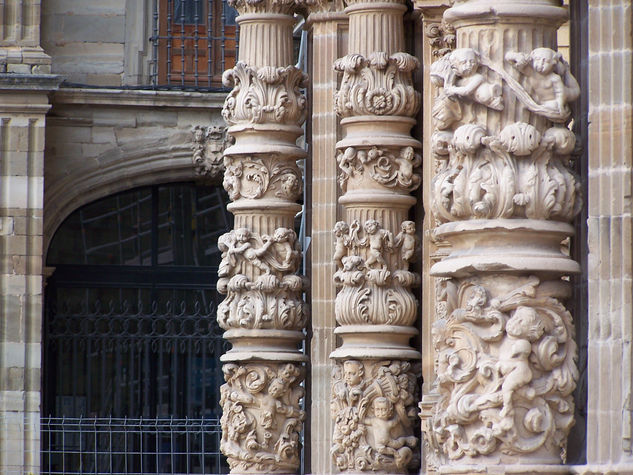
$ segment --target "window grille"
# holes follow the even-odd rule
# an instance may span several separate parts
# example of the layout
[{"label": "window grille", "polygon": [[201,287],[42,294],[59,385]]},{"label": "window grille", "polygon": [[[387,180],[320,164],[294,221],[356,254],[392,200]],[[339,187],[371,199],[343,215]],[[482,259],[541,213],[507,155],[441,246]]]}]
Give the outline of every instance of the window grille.
[{"label": "window grille", "polygon": [[238,13],[224,0],[155,0],[153,16],[153,33],[151,39],[153,47],[153,60],[151,72],[152,85],[176,88],[206,88],[213,89],[222,88],[221,78],[224,70],[232,68],[235,64],[237,56],[238,25],[235,20]]},{"label": "window grille", "polygon": [[186,418],[182,419],[98,418],[42,417],[41,422],[41,471],[42,475],[65,474],[189,474],[193,473],[212,474],[227,473],[218,449],[221,436],[221,429],[219,419]]}]

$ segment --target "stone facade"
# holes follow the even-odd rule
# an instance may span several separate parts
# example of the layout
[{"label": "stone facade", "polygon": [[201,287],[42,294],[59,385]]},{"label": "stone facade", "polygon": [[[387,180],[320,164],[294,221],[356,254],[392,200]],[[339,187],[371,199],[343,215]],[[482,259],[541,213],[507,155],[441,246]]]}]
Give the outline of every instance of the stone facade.
[{"label": "stone facade", "polygon": [[[222,448],[234,473],[297,473],[303,460],[304,473],[633,473],[631,324],[633,285],[631,178],[633,174],[633,15],[631,1],[592,0],[565,5],[557,0],[356,1],[235,1],[241,38],[237,65],[224,75],[229,93],[146,88],[154,59],[149,41],[156,2],[148,1],[7,0],[0,5],[0,234],[2,314],[0,318],[0,473],[39,473],[41,357],[44,261],[53,234],[69,214],[88,202],[138,186],[192,180],[226,187],[236,226],[217,243],[223,253],[218,289],[226,296],[217,317],[233,347],[224,356]],[[306,71],[294,66],[293,29],[301,16],[309,39]],[[310,246],[301,250],[292,227],[302,196]],[[308,152],[296,142],[304,133]]]}]

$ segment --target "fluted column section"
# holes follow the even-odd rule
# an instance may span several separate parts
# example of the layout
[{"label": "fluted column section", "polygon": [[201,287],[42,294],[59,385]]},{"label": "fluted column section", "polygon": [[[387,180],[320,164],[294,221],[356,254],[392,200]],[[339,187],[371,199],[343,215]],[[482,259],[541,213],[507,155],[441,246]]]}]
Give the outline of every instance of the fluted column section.
[{"label": "fluted column section", "polygon": [[432,209],[438,225],[434,236],[451,244],[451,253],[431,268],[432,275],[446,278],[440,293],[445,312],[432,326],[439,397],[432,410],[426,412],[425,436],[433,453],[427,460],[429,468],[446,473],[482,473],[501,470],[494,465],[528,465],[517,470],[532,473],[554,473],[565,468],[555,466],[565,461],[567,436],[574,421],[573,392],[578,377],[573,319],[564,304],[570,293],[569,275],[579,272],[579,266],[561,248],[561,243],[573,235],[572,221],[581,208],[579,181],[568,165],[576,138],[567,126],[571,115],[569,104],[579,96],[579,87],[556,48],[556,30],[567,14],[556,0],[471,0],[458,3],[443,15],[456,30],[457,48],[431,65],[431,80],[441,88],[431,111],[434,129],[428,159],[436,162],[436,172],[431,185]]},{"label": "fluted column section", "polygon": [[301,254],[294,228],[294,217],[301,207],[295,202],[302,194],[302,176],[295,160],[305,157],[304,150],[296,145],[306,113],[306,99],[299,89],[304,87],[307,79],[304,73],[293,66],[292,34],[294,3],[271,0],[236,0],[231,4],[240,12],[237,20],[241,27],[238,64],[223,75],[224,85],[234,87],[224,103],[223,115],[236,142],[224,152],[225,173],[223,184],[233,202],[227,207],[235,216],[235,229],[219,238],[218,245],[223,254],[219,270],[218,290],[227,297],[218,307],[218,322],[225,331],[224,337],[232,343],[232,348],[221,357],[226,383],[221,387],[222,425],[221,450],[227,457],[232,473],[295,473],[300,465],[300,434],[305,415],[300,406],[306,359],[299,348],[307,318],[307,310],[302,298],[304,279],[297,275]]},{"label": "fluted column section", "polygon": [[338,269],[333,278],[339,289],[335,303],[336,331],[343,344],[330,355],[336,362],[332,382],[332,412],[334,427],[331,451],[335,465],[344,472],[404,473],[416,467],[419,461],[415,427],[419,352],[409,346],[409,340],[418,333],[415,327],[418,303],[410,289],[419,283],[419,276],[408,269],[417,252],[417,240],[414,222],[408,220],[409,210],[416,200],[409,193],[419,186],[421,179],[416,170],[421,161],[418,151],[421,144],[409,135],[420,104],[420,94],[413,88],[412,73],[419,65],[417,58],[403,52],[404,40],[402,17],[406,9],[402,1],[374,2],[365,0],[349,1],[345,11],[349,18],[349,54],[335,62],[335,69],[342,74],[341,85],[335,97],[335,107],[339,116],[343,137],[336,145],[336,154],[345,220],[336,223],[334,230],[334,260]]}]

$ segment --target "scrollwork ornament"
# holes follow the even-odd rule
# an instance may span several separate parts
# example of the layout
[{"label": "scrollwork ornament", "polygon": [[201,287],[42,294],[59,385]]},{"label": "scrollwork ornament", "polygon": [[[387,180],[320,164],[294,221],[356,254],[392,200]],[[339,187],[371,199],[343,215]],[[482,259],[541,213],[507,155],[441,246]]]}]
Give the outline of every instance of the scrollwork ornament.
[{"label": "scrollwork ornament", "polygon": [[437,356],[436,368],[440,397],[434,409],[428,445],[439,449],[445,460],[458,460],[468,457],[485,456],[499,451],[510,456],[537,453],[553,456],[561,455],[564,462],[566,437],[573,423],[573,392],[578,376],[572,317],[556,296],[562,284],[542,283],[535,277],[517,279],[515,289],[491,296],[495,284],[492,276],[486,282],[473,278],[460,281],[457,291],[457,306],[447,318],[438,320],[433,327],[433,340]]},{"label": "scrollwork ornament", "polygon": [[307,84],[307,75],[294,66],[279,67],[263,66],[258,68],[250,66],[242,62],[238,62],[235,67],[224,72],[223,77],[223,85],[234,88],[226,98],[222,112],[223,117],[230,125],[272,123],[292,125],[300,125],[305,121],[306,113],[306,97],[301,91]]},{"label": "scrollwork ornament", "polygon": [[223,181],[223,186],[233,201],[241,198],[254,199],[275,197],[289,201],[294,201],[300,196],[303,190],[302,174],[295,161],[286,161],[273,154],[269,154],[265,156],[224,156],[224,164],[226,169]]},{"label": "scrollwork ornament", "polygon": [[300,402],[304,395],[304,391],[300,384],[304,377],[304,368],[294,364],[277,364],[263,363],[237,364],[232,363],[222,366],[226,382],[220,389],[221,397],[220,401],[223,411],[221,422],[222,429],[221,450],[226,456],[232,472],[248,472],[254,470],[260,473],[294,473],[300,465],[300,430],[306,414],[300,407]]},{"label": "scrollwork ornament", "polygon": [[366,58],[359,54],[351,54],[337,60],[334,65],[336,71],[343,73],[343,77],[341,85],[335,96],[335,109],[340,117],[348,117],[360,115],[399,116],[413,117],[420,107],[421,95],[414,89],[411,74],[419,65],[419,61],[415,57],[405,53],[396,53],[389,55],[383,52],[376,52],[371,54]]},{"label": "scrollwork ornament", "polygon": [[392,233],[384,229],[374,220],[368,220],[361,226],[358,221],[354,221],[349,225],[343,221],[336,223],[334,230],[335,240],[335,249],[334,260],[339,267],[334,276],[334,282],[341,287],[335,302],[335,311],[337,322],[342,325],[365,324],[411,325],[415,321],[417,302],[409,289],[420,282],[418,275],[409,271],[409,263],[415,259],[418,243],[415,233],[415,224],[411,221],[404,221],[401,226],[401,230],[395,238]]},{"label": "scrollwork ornament", "polygon": [[354,188],[362,188],[365,183],[364,177],[369,177],[374,183],[395,191],[406,193],[410,192],[418,188],[422,179],[415,169],[421,165],[421,158],[412,147],[404,147],[397,151],[392,151],[374,146],[367,150],[350,147],[337,151],[337,161],[340,171],[339,184],[343,192],[347,191],[349,182],[353,183]]},{"label": "scrollwork ornament", "polygon": [[373,361],[347,360],[336,365],[332,374],[332,385],[331,412],[335,425],[331,453],[338,469],[342,471],[380,471],[390,473],[406,473],[408,469],[417,466],[419,460],[415,449],[418,441],[413,430],[416,414],[415,403],[417,399],[417,379],[410,362],[404,361]]}]

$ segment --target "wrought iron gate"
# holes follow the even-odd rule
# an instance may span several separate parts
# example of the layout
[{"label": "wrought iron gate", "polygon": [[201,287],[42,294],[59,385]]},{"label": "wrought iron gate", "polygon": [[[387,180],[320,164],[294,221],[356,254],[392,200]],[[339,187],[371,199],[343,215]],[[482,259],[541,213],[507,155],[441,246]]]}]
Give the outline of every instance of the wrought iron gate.
[{"label": "wrought iron gate", "polygon": [[214,316],[219,297],[215,289],[219,253],[216,238],[232,226],[231,217],[226,211],[226,196],[218,189],[179,184],[139,189],[110,197],[77,210],[60,228],[50,248],[48,262],[56,268],[46,287],[43,363],[42,473],[226,473],[228,469],[219,453],[220,428],[219,387],[223,380],[218,357],[227,350]]}]

